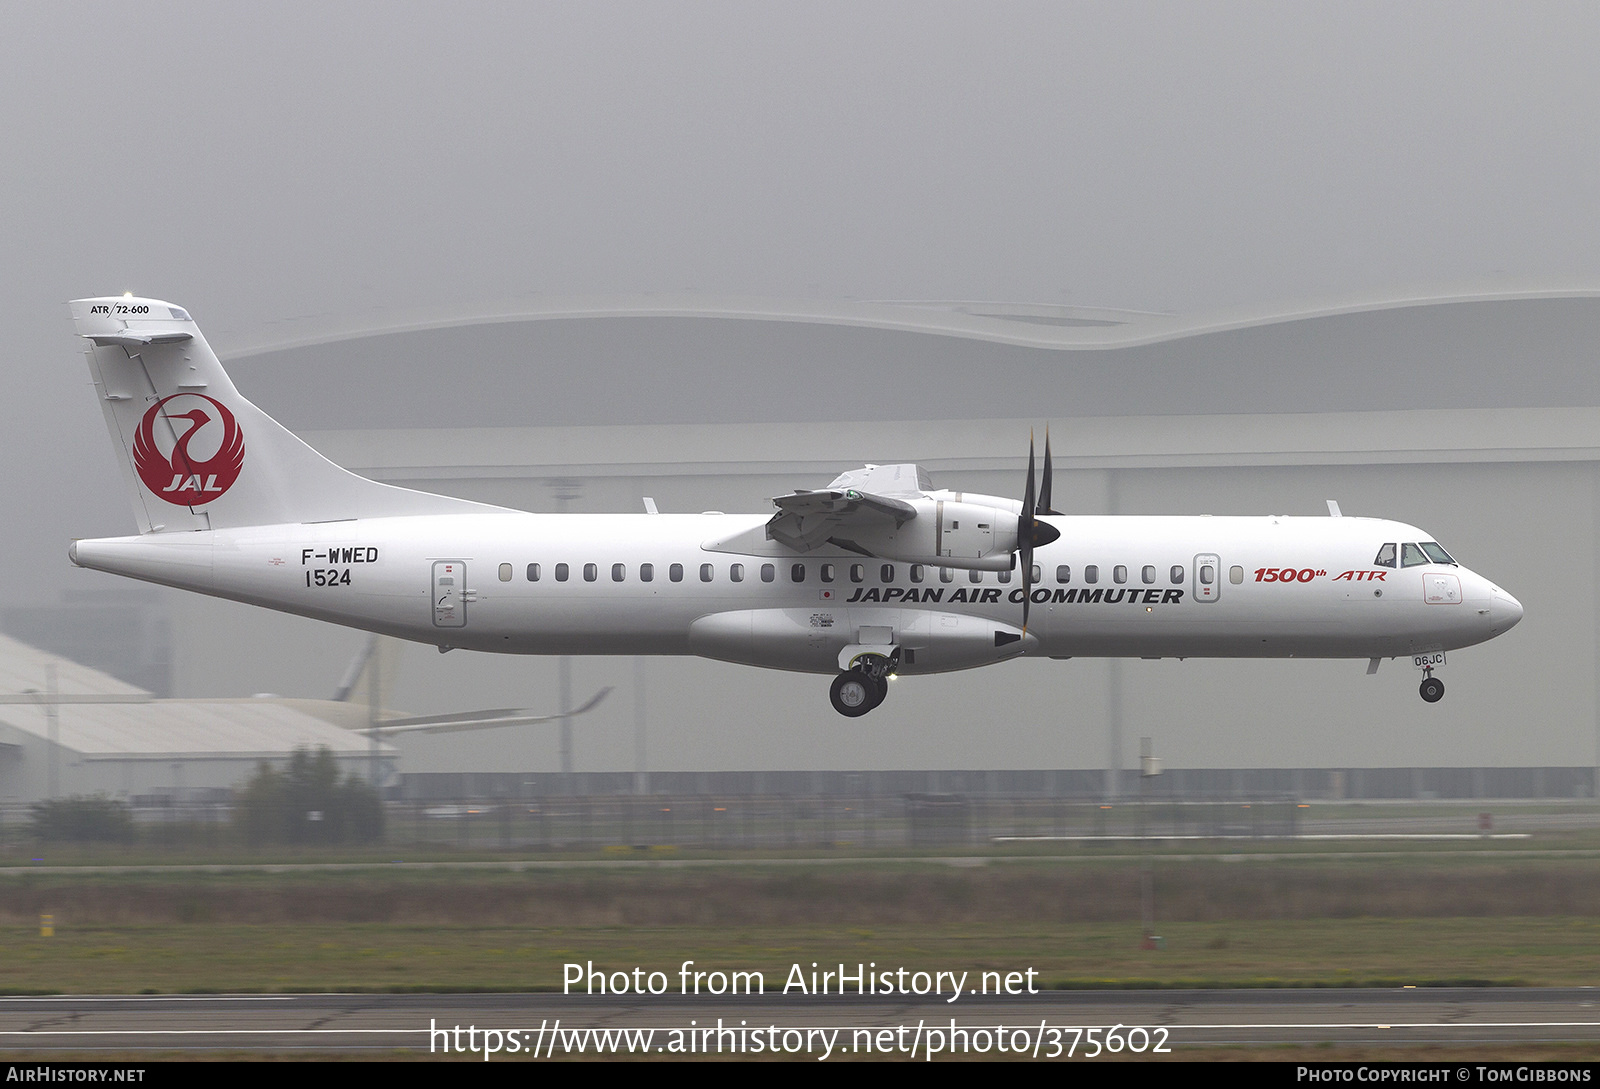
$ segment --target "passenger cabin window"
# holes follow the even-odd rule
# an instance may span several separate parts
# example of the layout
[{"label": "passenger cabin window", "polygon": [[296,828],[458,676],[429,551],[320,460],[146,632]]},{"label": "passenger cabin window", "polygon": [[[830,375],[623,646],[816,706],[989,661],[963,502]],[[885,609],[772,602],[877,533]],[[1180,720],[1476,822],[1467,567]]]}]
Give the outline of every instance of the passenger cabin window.
[{"label": "passenger cabin window", "polygon": [[946,567],[940,567],[939,572],[939,578],[940,582],[945,583],[953,582],[954,578],[954,570]]},{"label": "passenger cabin window", "polygon": [[1170,581],[1176,585],[1180,585],[1184,582],[1185,574],[1185,568],[1181,565],[1173,565],[1169,572]]},{"label": "passenger cabin window", "polygon": [[1086,583],[1090,584],[1094,584],[1098,583],[1099,575],[1099,569],[1098,565],[1086,565],[1084,569],[1084,578]]},{"label": "passenger cabin window", "polygon": [[730,565],[730,580],[734,582],[742,582],[744,578],[744,565],[740,563],[735,563]]},{"label": "passenger cabin window", "polygon": [[912,583],[922,583],[924,580],[924,566],[920,564],[912,564],[909,569],[909,578]]},{"label": "passenger cabin window", "polygon": [[653,582],[654,567],[652,563],[641,563],[639,571],[639,577],[641,582]]},{"label": "passenger cabin window", "polygon": [[1008,570],[1006,571],[1002,571],[997,574],[997,579],[1001,584],[1009,583],[1011,580],[1012,572]]},{"label": "passenger cabin window", "polygon": [[611,575],[613,582],[623,582],[625,579],[626,569],[624,564],[620,563],[612,564]]},{"label": "passenger cabin window", "polygon": [[700,565],[700,581],[708,583],[713,580],[714,572],[713,564],[708,563]]},{"label": "passenger cabin window", "polygon": [[592,562],[584,564],[583,576],[585,581],[592,582],[596,581],[598,577],[598,568],[597,564]]},{"label": "passenger cabin window", "polygon": [[882,564],[880,571],[881,581],[887,584],[894,582],[895,572],[894,564]]},{"label": "passenger cabin window", "polygon": [[672,563],[669,568],[669,580],[675,583],[683,581],[684,573],[684,566],[680,563]]},{"label": "passenger cabin window", "polygon": [[1417,566],[1426,564],[1430,561],[1427,556],[1417,544],[1411,543],[1406,543],[1401,546],[1401,567]]},{"label": "passenger cabin window", "polygon": [[775,565],[768,563],[762,565],[760,574],[762,582],[769,583],[774,582],[776,575],[776,570]]},{"label": "passenger cabin window", "polygon": [[564,582],[568,580],[569,574],[569,566],[565,563],[558,563],[555,567],[555,579],[559,582]]},{"label": "passenger cabin window", "polygon": [[831,583],[835,581],[835,565],[831,563],[824,563],[820,565],[819,579],[824,583]]},{"label": "passenger cabin window", "polygon": [[1128,568],[1124,565],[1116,565],[1113,571],[1113,581],[1117,584],[1122,584],[1127,582],[1128,578]]},{"label": "passenger cabin window", "polygon": [[850,580],[854,583],[859,583],[864,582],[865,576],[865,569],[864,564],[856,563],[850,566],[849,574]]},{"label": "passenger cabin window", "polygon": [[794,563],[791,568],[791,581],[795,583],[804,583],[806,576],[806,569],[804,563]]},{"label": "passenger cabin window", "polygon": [[1243,583],[1244,579],[1244,570],[1242,566],[1236,565],[1229,568],[1229,581],[1234,585],[1239,585]]},{"label": "passenger cabin window", "polygon": [[526,574],[527,581],[536,582],[540,580],[541,576],[541,565],[538,563],[531,563],[527,565]]},{"label": "passenger cabin window", "polygon": [[982,582],[982,572],[978,570],[974,569],[968,571],[968,577],[970,582],[976,584]]},{"label": "passenger cabin window", "polygon": [[1059,565],[1056,569],[1055,577],[1056,583],[1063,584],[1070,582],[1070,565]]},{"label": "passenger cabin window", "polygon": [[1210,565],[1202,565],[1199,570],[1199,582],[1203,585],[1209,586],[1215,582],[1215,569]]},{"label": "passenger cabin window", "polygon": [[1029,578],[1031,583],[1036,585],[1042,581],[1042,570],[1040,565],[1035,564],[1030,566]]},{"label": "passenger cabin window", "polygon": [[512,580],[514,572],[513,564],[509,563],[501,563],[498,570],[499,580],[503,582],[508,582]]},{"label": "passenger cabin window", "polygon": [[1374,565],[1392,568],[1396,567],[1396,543],[1386,543],[1380,548],[1374,561]]},{"label": "passenger cabin window", "polygon": [[1153,584],[1156,580],[1156,569],[1154,565],[1145,565],[1142,569],[1141,574],[1142,582],[1147,585]]}]

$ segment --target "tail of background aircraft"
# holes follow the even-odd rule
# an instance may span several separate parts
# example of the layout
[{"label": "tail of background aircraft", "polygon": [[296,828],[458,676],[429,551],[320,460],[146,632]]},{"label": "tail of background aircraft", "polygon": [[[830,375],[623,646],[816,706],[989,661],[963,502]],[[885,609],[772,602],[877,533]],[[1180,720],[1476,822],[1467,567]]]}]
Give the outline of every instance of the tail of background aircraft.
[{"label": "tail of background aircraft", "polygon": [[140,533],[390,516],[495,511],[501,508],[389,486],[360,477],[330,462],[238,393],[186,310],[161,301],[127,296],[78,300],[70,303],[77,332],[90,341],[89,365],[133,501]]}]

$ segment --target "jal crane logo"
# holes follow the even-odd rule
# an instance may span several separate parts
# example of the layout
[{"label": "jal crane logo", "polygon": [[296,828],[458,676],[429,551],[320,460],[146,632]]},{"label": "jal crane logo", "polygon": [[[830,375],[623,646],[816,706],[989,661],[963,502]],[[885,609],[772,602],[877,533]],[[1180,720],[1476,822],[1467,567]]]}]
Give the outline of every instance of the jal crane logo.
[{"label": "jal crane logo", "polygon": [[[133,460],[140,479],[152,493],[171,504],[187,506],[203,505],[221,497],[237,480],[244,461],[244,440],[232,411],[210,396],[185,393],[162,398],[147,410],[134,437]],[[155,425],[158,418],[166,420],[176,438],[169,455],[164,455],[156,442]],[[166,411],[166,406],[174,400],[206,402],[216,414],[199,404],[186,412]],[[191,452],[191,445],[203,435],[196,452]],[[214,451],[207,456],[202,456],[214,442]],[[220,434],[211,424],[220,423]]]}]

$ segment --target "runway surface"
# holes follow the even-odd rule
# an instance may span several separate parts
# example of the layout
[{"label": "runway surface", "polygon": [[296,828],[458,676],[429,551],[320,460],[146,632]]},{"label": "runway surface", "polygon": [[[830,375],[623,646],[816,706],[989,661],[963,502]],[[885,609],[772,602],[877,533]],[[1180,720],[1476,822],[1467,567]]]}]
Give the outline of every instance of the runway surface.
[{"label": "runway surface", "polygon": [[1600,1042],[1600,992],[1593,989],[1434,988],[1393,990],[1334,989],[1294,990],[1052,992],[1004,998],[965,995],[955,1001],[842,995],[819,997],[774,994],[716,999],[671,995],[635,997],[548,994],[69,996],[0,998],[0,1046],[10,1051],[401,1051],[482,1056],[486,1041],[497,1061],[560,1058],[580,1051],[638,1050],[667,1057],[676,1053],[804,1054],[817,1059],[875,1051],[920,1058],[964,1051],[1019,1052],[1040,1058],[1094,1058],[1113,1052],[1183,1051],[1208,1045],[1343,1044],[1491,1045],[1497,1043]]}]

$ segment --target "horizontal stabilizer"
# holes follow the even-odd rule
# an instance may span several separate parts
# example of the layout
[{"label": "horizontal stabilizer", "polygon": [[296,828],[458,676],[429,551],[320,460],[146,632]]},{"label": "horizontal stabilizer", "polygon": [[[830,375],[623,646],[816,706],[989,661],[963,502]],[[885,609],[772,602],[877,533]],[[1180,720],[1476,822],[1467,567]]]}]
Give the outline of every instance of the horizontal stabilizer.
[{"label": "horizontal stabilizer", "polygon": [[192,339],[192,334],[185,332],[163,331],[152,331],[140,332],[129,330],[118,333],[82,334],[97,346],[112,346],[135,347],[157,344],[176,344]]}]

